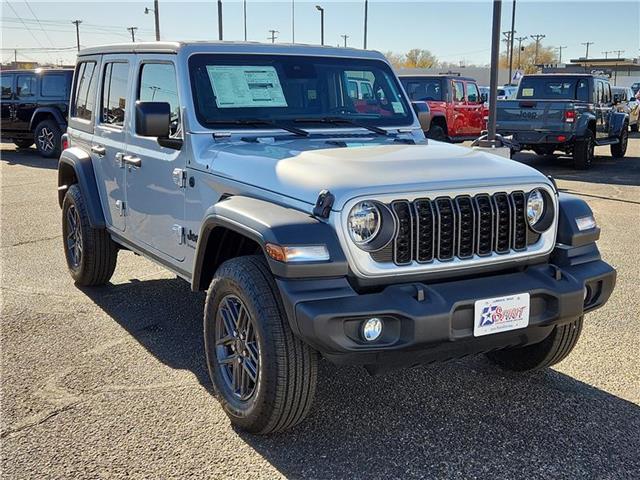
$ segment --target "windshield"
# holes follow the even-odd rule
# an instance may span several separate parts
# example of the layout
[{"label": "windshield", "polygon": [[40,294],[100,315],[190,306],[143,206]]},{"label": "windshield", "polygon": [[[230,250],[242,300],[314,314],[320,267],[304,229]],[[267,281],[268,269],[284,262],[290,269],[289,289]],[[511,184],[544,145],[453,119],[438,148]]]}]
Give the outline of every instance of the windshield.
[{"label": "windshield", "polygon": [[411,101],[443,101],[444,98],[442,86],[442,79],[438,78],[401,78],[401,81]]},{"label": "windshield", "polygon": [[326,122],[327,119],[347,119],[363,125],[378,126],[391,126],[410,125],[413,121],[413,114],[406,100],[402,95],[395,76],[386,63],[376,60],[280,55],[276,56],[219,54],[198,54],[190,57],[189,64],[192,89],[197,117],[203,126],[214,127],[227,123],[246,128],[256,126],[255,121],[274,123],[278,125],[300,125],[300,121],[312,124],[314,119],[325,120],[322,126],[332,125],[345,127],[346,123]]},{"label": "windshield", "polygon": [[589,84],[587,78],[571,77],[524,77],[521,82],[517,97],[518,99],[565,100],[576,100],[589,102]]}]

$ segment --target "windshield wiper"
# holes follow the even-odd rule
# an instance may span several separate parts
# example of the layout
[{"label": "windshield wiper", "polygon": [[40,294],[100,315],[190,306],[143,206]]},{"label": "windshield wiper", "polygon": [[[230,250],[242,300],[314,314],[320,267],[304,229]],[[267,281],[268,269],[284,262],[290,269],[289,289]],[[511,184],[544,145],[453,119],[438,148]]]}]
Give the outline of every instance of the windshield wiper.
[{"label": "windshield wiper", "polygon": [[300,118],[294,119],[294,122],[299,123],[323,123],[336,125],[341,124],[346,124],[351,125],[368,130],[375,133],[381,135],[388,136],[391,134],[386,130],[381,128],[356,121],[348,118],[340,117],[312,117],[308,118]]},{"label": "windshield wiper", "polygon": [[225,120],[219,119],[221,120],[211,120],[206,122],[207,124],[224,125],[233,125],[256,126],[266,126],[284,130],[299,136],[309,136],[309,132],[299,128],[283,125],[271,121],[260,119],[231,119]]}]

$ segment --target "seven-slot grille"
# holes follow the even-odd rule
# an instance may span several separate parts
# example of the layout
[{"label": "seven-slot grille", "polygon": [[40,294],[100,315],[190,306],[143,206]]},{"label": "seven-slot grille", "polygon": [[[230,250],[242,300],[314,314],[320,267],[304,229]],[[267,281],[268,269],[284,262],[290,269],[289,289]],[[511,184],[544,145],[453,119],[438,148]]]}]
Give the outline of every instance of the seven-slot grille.
[{"label": "seven-slot grille", "polygon": [[413,201],[399,200],[392,202],[390,206],[398,225],[396,234],[390,245],[381,251],[372,253],[373,260],[380,262],[391,261],[398,265],[407,265],[415,261],[419,263],[428,263],[434,260],[447,261],[456,258],[463,260],[479,256],[487,256],[494,253],[503,254],[513,251],[524,251],[527,247],[526,195],[521,190],[509,193],[481,194],[473,196],[463,195],[454,198],[444,197],[417,199]]}]

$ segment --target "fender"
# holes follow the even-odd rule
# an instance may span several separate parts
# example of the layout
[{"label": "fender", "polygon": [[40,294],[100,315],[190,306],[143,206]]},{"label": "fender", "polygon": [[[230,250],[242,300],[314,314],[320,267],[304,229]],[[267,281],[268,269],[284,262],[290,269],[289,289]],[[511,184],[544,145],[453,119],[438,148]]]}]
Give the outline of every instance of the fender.
[{"label": "fender", "polygon": [[587,202],[573,195],[565,193],[560,193],[558,197],[559,213],[557,238],[556,243],[574,247],[579,247],[596,242],[599,238],[600,234],[600,228],[596,226],[591,229],[580,231],[576,222],[576,218],[590,216],[594,216]]},{"label": "fender", "polygon": [[96,228],[105,228],[106,224],[102,209],[95,176],[91,158],[84,150],[76,147],[72,147],[63,151],[60,158],[58,168],[58,200],[61,208],[67,190],[72,184],[77,183],[86,202],[87,211],[91,227]]},{"label": "fender", "polygon": [[42,118],[51,115],[59,126],[64,130],[66,128],[67,124],[65,119],[59,110],[59,109],[51,107],[38,107],[34,112],[31,118],[30,123],[29,129],[33,131]]},{"label": "fender", "polygon": [[575,133],[576,137],[580,138],[584,136],[586,132],[589,127],[589,123],[595,123],[596,119],[595,115],[591,112],[587,112],[585,111],[578,117],[575,129]]},{"label": "fender", "polygon": [[208,240],[211,233],[215,228],[224,227],[251,238],[264,249],[267,242],[282,245],[326,245],[330,255],[330,260],[325,262],[314,262],[291,264],[279,262],[265,256],[274,275],[281,277],[312,277],[345,276],[348,272],[348,264],[332,226],[318,220],[309,214],[262,200],[243,196],[231,196],[218,202],[206,211],[200,230],[194,259],[192,289],[198,290]]},{"label": "fender", "polygon": [[629,115],[625,112],[611,111],[609,119],[609,138],[616,138],[620,136],[625,122],[628,124],[629,122]]}]

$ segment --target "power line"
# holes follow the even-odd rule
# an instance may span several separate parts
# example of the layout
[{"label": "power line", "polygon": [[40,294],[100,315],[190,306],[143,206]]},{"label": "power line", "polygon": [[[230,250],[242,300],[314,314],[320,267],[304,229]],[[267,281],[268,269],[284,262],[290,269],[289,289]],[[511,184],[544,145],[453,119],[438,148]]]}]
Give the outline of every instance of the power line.
[{"label": "power line", "polygon": [[23,0],[25,4],[38,24],[40,28],[45,35],[51,46],[53,47],[54,44],[47,32],[43,27],[39,19],[27,1],[28,0]]},{"label": "power line", "polygon": [[[6,3],[10,8],[16,16],[19,21],[23,24],[25,28],[30,34],[36,42],[40,47],[43,47],[42,43],[41,43],[24,21],[20,16],[12,5],[7,0]],[[51,56],[50,59],[51,61]]]}]

